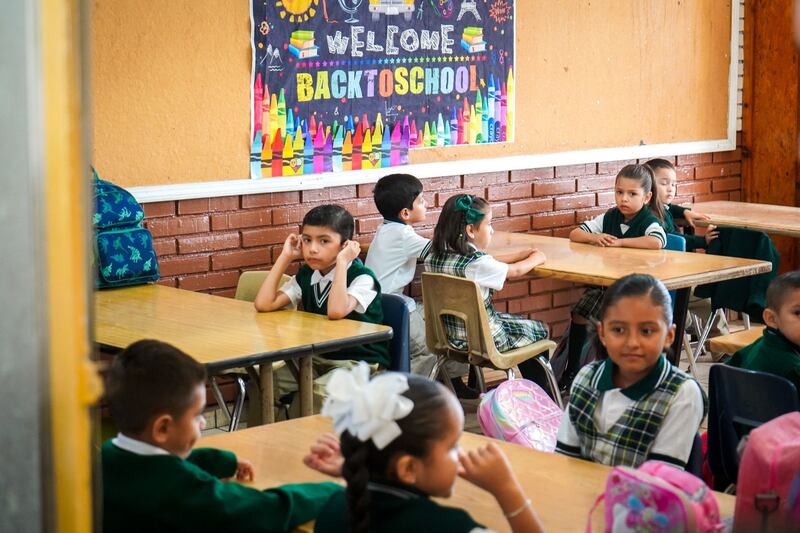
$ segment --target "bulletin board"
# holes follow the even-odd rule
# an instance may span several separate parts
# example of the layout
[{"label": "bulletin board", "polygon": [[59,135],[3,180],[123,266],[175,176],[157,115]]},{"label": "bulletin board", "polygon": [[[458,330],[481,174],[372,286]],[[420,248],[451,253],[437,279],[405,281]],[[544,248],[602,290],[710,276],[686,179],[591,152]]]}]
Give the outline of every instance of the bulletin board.
[{"label": "bulletin board", "polygon": [[[671,153],[687,153],[731,149],[735,139],[736,57],[738,43],[732,41],[732,21],[738,22],[738,3],[718,0],[699,2],[657,0],[528,0],[515,2],[515,50],[514,73],[517,104],[513,142],[471,146],[428,147],[409,152],[409,170],[423,176],[535,167]],[[119,0],[115,2],[94,1],[91,25],[91,98],[93,142],[92,162],[101,173],[128,187],[157,187],[191,184],[209,196],[254,187],[246,181],[264,182],[260,187],[284,190],[374,181],[379,171],[321,174],[314,181],[283,178],[248,180],[250,165],[248,151],[251,122],[251,70],[252,64],[250,4],[247,0],[169,0]],[[319,0],[318,17],[325,3],[332,10],[339,0]],[[175,198],[191,195],[173,187],[171,193]],[[414,0],[428,8],[440,0]],[[486,7],[501,0],[476,0]]]}]

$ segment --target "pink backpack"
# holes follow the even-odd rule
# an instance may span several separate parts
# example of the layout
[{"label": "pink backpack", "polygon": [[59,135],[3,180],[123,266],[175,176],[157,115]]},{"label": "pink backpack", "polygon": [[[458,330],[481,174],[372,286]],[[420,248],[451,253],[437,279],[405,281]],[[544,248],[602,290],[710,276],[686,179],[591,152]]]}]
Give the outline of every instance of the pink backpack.
[{"label": "pink backpack", "polygon": [[792,516],[793,512],[790,491],[792,483],[800,470],[800,412],[792,412],[774,419],[758,427],[750,433],[739,468],[733,532],[766,532],[797,531],[800,526]]},{"label": "pink backpack", "polygon": [[540,386],[526,379],[514,379],[503,382],[495,389],[482,396],[478,410],[478,417],[483,433],[487,436],[546,452],[551,452],[555,449],[557,435],[563,412]]},{"label": "pink backpack", "polygon": [[647,461],[638,470],[625,467],[614,467],[608,476],[604,494],[600,495],[590,513],[586,531],[591,533],[592,514],[602,500],[605,505],[604,519],[606,533],[646,532],[650,533],[695,532],[699,533],[724,531],[725,527],[720,521],[718,504],[714,493],[701,479],[676,467],[657,461]]}]

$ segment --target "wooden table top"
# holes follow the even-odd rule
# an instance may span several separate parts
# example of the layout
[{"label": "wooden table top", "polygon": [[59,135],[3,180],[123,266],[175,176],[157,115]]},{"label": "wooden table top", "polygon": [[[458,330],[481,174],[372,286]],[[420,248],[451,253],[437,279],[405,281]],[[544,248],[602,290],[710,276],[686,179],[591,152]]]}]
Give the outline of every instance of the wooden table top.
[{"label": "wooden table top", "polygon": [[95,291],[95,340],[106,347],[123,348],[135,341],[146,338],[156,339],[173,344],[213,370],[256,364],[261,362],[317,353],[391,338],[391,327],[350,320],[332,320],[320,315],[297,311],[257,312],[252,303],[153,284]]},{"label": "wooden table top", "polygon": [[495,232],[488,253],[500,260],[505,256],[514,255],[526,248],[537,248],[546,255],[546,262],[532,271],[536,276],[551,277],[581,283],[604,286],[608,286],[625,275],[635,273],[647,273],[661,280],[669,290],[690,287],[701,284],[749,276],[771,271],[770,262],[729,257],[662,250],[649,250],[629,248],[607,248],[572,242],[567,239],[520,233]]},{"label": "wooden table top", "polygon": [[733,354],[740,349],[751,344],[757,340],[762,336],[765,326],[754,326],[750,329],[742,330],[734,333],[709,339],[709,346],[711,351],[719,353]]},{"label": "wooden table top", "polygon": [[785,206],[727,201],[714,201],[695,204],[691,207],[698,212],[712,216],[710,221],[698,221],[699,225],[705,225],[712,224],[724,227],[733,227],[763,231],[767,233],[791,236],[800,238],[800,207]]},{"label": "wooden table top", "polygon": [[[597,497],[604,489],[609,467],[560,455],[540,452],[504,442],[494,441],[507,453],[518,478],[540,517],[547,532],[571,532],[584,530],[589,510]],[[202,438],[197,445],[234,451],[238,456],[252,461],[255,471],[255,480],[250,485],[262,489],[286,483],[330,481],[330,478],[302,465],[302,458],[319,435],[331,431],[330,420],[318,416],[314,416]],[[509,531],[506,521],[494,498],[484,491],[458,478],[452,498],[438,501],[442,504],[466,509],[477,521],[497,531]],[[722,517],[733,516],[734,496],[716,493]],[[464,433],[461,440],[462,447],[467,450],[476,448],[490,439],[474,434]]]}]

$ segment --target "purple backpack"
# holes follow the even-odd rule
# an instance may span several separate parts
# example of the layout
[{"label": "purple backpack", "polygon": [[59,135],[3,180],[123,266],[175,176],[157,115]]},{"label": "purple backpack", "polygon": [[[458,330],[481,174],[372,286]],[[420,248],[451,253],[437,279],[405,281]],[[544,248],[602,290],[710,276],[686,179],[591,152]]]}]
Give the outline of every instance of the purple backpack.
[{"label": "purple backpack", "polygon": [[542,451],[551,452],[555,449],[557,435],[563,412],[544,390],[538,385],[526,379],[514,379],[503,382],[495,389],[482,396],[478,410],[478,417],[483,433],[487,436]]}]

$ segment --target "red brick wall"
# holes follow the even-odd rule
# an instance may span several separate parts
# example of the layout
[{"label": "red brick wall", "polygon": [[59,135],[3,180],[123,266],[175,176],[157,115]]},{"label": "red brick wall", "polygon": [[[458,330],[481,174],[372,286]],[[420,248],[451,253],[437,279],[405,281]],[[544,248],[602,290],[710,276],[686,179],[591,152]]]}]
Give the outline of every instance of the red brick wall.
[{"label": "red brick wall", "polygon": [[[303,214],[316,204],[337,203],[347,208],[356,218],[357,240],[368,243],[382,219],[372,201],[372,183],[317,190],[150,203],[145,205],[146,225],[153,233],[162,276],[160,283],[185,289],[229,296],[233,295],[240,271],[268,268],[277,256],[287,235],[298,230]],[[565,238],[576,224],[587,218],[603,212],[613,205],[613,185],[616,172],[624,165],[636,161],[617,161],[484,174],[439,177],[423,180],[429,211],[428,221],[416,229],[430,238],[442,205],[453,194],[465,192],[482,196],[492,204],[495,230],[535,233]],[[741,151],[671,157],[678,169],[678,202],[722,200],[741,200]],[[550,324],[555,336],[563,331],[572,305],[582,290],[562,281],[531,278],[509,282],[495,299],[498,310],[530,315]],[[417,279],[411,293],[420,295]]]}]

